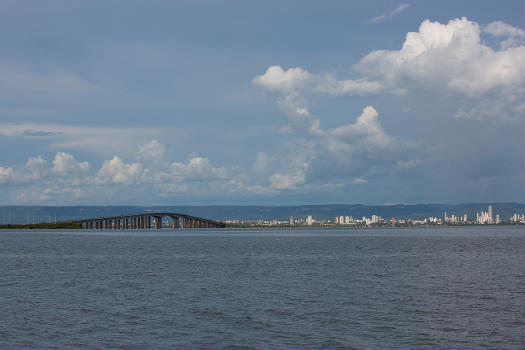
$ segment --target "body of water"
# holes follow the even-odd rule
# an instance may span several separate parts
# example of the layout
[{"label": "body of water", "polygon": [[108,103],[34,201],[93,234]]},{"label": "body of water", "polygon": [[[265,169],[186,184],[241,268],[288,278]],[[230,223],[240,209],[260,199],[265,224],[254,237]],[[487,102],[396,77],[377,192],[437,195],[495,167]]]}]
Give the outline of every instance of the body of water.
[{"label": "body of water", "polygon": [[349,229],[195,230],[132,232],[48,231],[0,231],[0,349],[6,349],[175,349],[521,349],[525,343],[525,288],[524,267],[525,233],[522,227],[489,227],[409,228],[407,229]]}]

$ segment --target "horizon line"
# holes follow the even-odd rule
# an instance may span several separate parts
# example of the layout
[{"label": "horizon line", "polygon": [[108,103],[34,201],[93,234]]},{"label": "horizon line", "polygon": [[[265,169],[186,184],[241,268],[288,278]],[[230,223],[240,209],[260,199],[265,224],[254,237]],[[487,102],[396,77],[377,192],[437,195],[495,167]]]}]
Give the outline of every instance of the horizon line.
[{"label": "horizon line", "polygon": [[203,204],[161,204],[157,205],[115,204],[104,205],[102,204],[96,204],[82,205],[78,204],[58,205],[49,205],[27,204],[20,205],[16,204],[0,204],[0,207],[141,207],[145,208],[162,207],[290,207],[313,206],[335,206],[340,205],[347,206],[345,205],[366,206],[381,206],[390,207],[402,205],[403,206],[432,205],[493,205],[516,204],[525,206],[525,202],[471,202],[449,203],[430,202],[426,203],[419,203],[411,204],[399,203],[377,204],[347,203],[334,203],[312,204],[298,204],[276,205],[250,204],[241,205],[237,204],[211,204],[207,205]]}]

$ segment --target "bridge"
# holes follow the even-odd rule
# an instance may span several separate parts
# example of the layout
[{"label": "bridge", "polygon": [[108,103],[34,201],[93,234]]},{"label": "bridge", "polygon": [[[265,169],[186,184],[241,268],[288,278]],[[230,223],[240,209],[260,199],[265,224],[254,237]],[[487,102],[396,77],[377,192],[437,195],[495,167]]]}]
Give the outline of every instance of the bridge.
[{"label": "bridge", "polygon": [[72,220],[69,222],[75,222],[81,224],[83,229],[103,229],[107,230],[116,229],[130,229],[134,230],[141,229],[162,229],[162,217],[170,217],[173,221],[172,228],[224,228],[225,224],[221,222],[197,217],[185,214],[175,213],[169,213],[154,212],[150,213],[144,213],[105,217]]}]

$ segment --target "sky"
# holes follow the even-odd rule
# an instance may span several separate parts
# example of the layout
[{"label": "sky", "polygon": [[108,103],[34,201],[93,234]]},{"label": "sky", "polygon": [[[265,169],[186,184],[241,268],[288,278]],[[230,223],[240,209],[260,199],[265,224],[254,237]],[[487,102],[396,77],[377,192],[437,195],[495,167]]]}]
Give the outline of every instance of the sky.
[{"label": "sky", "polygon": [[492,202],[523,202],[525,158],[525,5],[523,1],[219,1],[4,1],[0,2],[0,205],[286,205],[338,203],[389,204]]}]

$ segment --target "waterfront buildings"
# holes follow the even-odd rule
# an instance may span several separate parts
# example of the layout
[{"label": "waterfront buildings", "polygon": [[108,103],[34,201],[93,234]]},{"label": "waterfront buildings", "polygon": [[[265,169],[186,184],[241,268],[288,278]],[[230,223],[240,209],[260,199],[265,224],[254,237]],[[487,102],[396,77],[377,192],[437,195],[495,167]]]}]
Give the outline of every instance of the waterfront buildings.
[{"label": "waterfront buildings", "polygon": [[439,218],[431,216],[424,218],[413,219],[407,218],[393,218],[387,219],[375,214],[370,217],[363,216],[361,219],[357,219],[350,215],[336,215],[332,221],[323,216],[317,217],[312,215],[298,216],[290,216],[288,220],[270,219],[244,220],[226,220],[225,223],[233,225],[258,226],[280,226],[284,227],[293,226],[317,226],[321,227],[332,226],[366,227],[381,226],[417,226],[462,225],[514,224],[525,224],[525,214],[514,213],[510,218],[502,218],[500,214],[495,213],[492,205],[485,211],[477,212],[475,220],[468,220],[468,213],[444,213],[444,218]]}]

